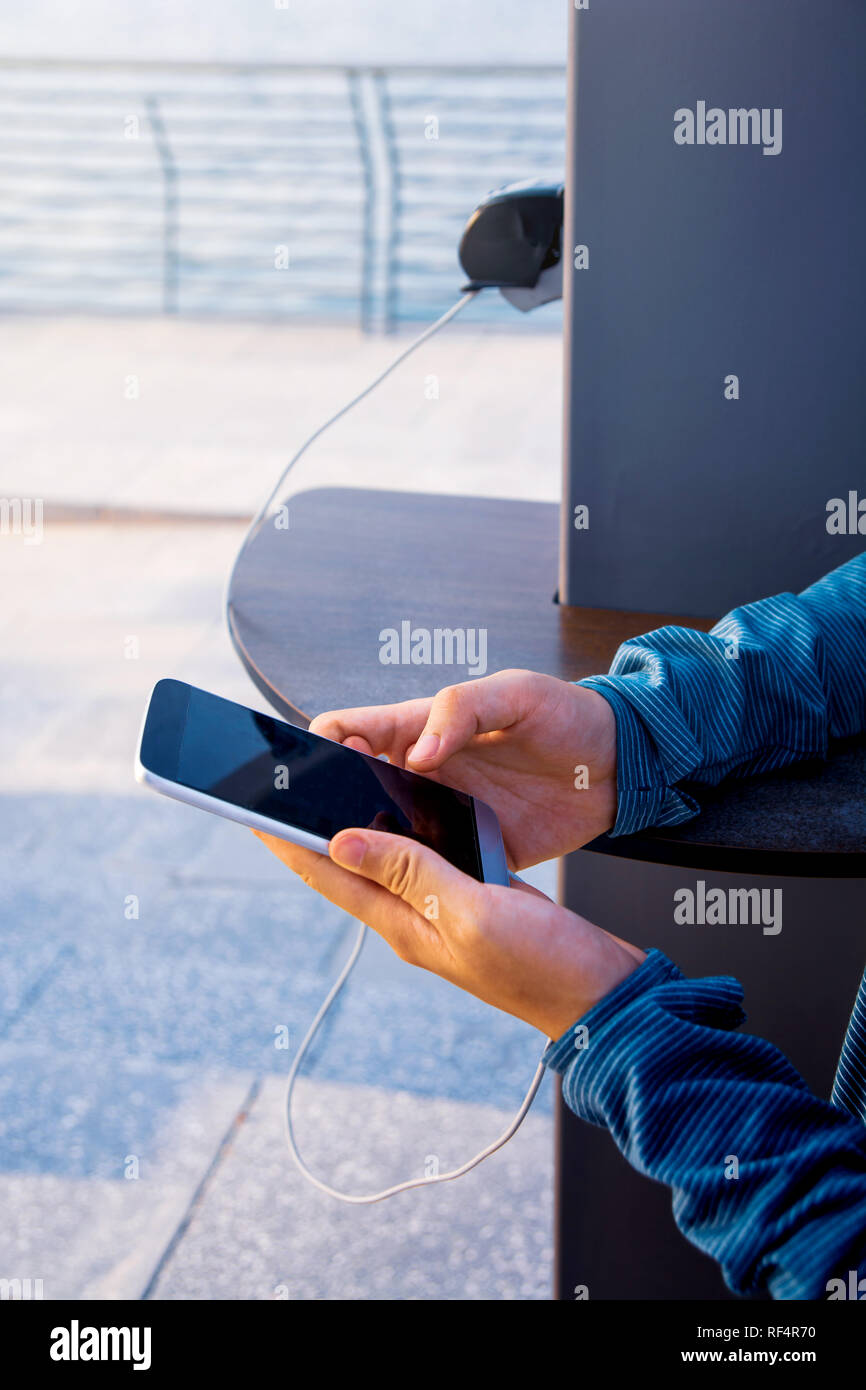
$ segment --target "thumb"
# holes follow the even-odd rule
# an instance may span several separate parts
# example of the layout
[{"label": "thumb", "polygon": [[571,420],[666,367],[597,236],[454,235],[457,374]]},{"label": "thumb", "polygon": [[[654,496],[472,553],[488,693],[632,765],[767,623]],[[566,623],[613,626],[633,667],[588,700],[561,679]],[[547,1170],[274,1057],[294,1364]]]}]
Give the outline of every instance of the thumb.
[{"label": "thumb", "polygon": [[462,911],[466,911],[466,894],[482,889],[482,885],[453,866],[427,846],[405,836],[362,829],[343,830],[330,841],[329,854],[332,860],[342,867],[379,884],[423,915],[428,915],[431,896],[436,898],[437,916],[443,901],[455,899],[459,893]]}]

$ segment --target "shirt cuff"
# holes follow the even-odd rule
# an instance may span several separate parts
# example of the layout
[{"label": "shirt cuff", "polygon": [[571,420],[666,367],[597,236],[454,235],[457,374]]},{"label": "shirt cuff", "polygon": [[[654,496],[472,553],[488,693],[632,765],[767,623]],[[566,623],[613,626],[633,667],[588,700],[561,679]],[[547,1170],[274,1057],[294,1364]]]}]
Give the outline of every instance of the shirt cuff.
[{"label": "shirt cuff", "polygon": [[632,834],[649,827],[679,824],[692,818],[701,811],[699,804],[691,795],[668,783],[657,746],[631,703],[621,692],[620,683],[629,677],[592,676],[576,683],[591,689],[603,696],[613,708],[616,722],[617,756],[617,814],[615,823],[609,834],[613,836]]},{"label": "shirt cuff", "polygon": [[663,1019],[666,1013],[683,1021],[730,1031],[742,1025],[746,1016],[742,1008],[743,988],[733,977],[714,977],[696,980],[687,980],[677,966],[660,951],[651,947],[644,962],[546,1049],[542,1059],[545,1066],[563,1076],[567,1103],[580,1117],[601,1125],[608,1125],[611,1092],[627,1085],[630,1060],[639,1053],[650,1054],[664,1035]]}]

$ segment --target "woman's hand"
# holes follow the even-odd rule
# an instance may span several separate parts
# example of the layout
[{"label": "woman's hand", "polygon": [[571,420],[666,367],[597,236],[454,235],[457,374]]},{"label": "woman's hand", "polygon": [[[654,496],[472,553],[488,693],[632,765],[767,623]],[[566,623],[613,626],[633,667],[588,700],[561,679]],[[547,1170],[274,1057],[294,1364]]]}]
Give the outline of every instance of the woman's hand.
[{"label": "woman's hand", "polygon": [[330,843],[328,857],[264,834],[254,833],[310,886],[379,933],[403,960],[431,971],[495,1007],[519,1017],[555,1040],[644,960],[644,953],[561,907],[527,885],[515,889],[483,884],[464,874],[427,847],[402,836],[355,829],[342,831]]},{"label": "woman's hand", "polygon": [[595,691],[530,671],[511,670],[443,689],[435,697],[388,705],[327,712],[315,718],[311,731],[373,755],[385,754],[390,761],[477,796],[492,806],[500,822],[509,864],[516,870],[570,852],[612,827],[616,814],[616,721],[609,703]]}]

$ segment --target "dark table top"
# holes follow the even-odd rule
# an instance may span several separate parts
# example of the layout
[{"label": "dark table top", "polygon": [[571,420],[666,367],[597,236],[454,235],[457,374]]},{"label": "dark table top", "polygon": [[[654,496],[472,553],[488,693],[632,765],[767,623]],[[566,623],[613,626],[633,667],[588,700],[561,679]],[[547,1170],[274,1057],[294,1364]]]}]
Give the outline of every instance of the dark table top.
[{"label": "dark table top", "polygon": [[[287,529],[266,522],[240,558],[229,593],[230,637],[251,677],[273,707],[292,722],[302,723],[328,708],[392,702],[430,694],[442,686],[470,676],[465,667],[381,663],[380,632],[410,622],[413,628],[486,629],[488,672],[520,666],[572,680],[607,670],[620,642],[670,622],[706,630],[712,623],[684,616],[559,606],[554,595],[560,509],[553,504],[357,489],[325,488],[289,498]],[[710,870],[866,877],[866,738],[836,747],[827,763],[727,784],[722,791],[700,790],[701,815],[684,826],[613,839],[602,837],[587,848],[620,856]]]}]

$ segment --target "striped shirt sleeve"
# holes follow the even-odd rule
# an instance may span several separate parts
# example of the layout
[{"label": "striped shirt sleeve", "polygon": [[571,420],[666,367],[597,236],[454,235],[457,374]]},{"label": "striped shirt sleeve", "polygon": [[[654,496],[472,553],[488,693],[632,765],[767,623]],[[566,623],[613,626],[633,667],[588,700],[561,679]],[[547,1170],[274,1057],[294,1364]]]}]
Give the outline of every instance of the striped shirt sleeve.
[{"label": "striped shirt sleeve", "polygon": [[672,625],[629,640],[619,648],[608,674],[579,681],[603,695],[613,707],[617,722],[618,812],[612,835],[628,834],[647,827],[677,824],[694,816],[701,809],[692,792],[696,784],[716,785],[728,776],[740,777],[778,769],[799,760],[826,755],[829,740],[854,734],[866,728],[866,552],[838,568],[799,595],[785,593],[735,609],[706,633]]},{"label": "striped shirt sleeve", "polygon": [[729,977],[688,980],[660,951],[650,950],[644,963],[546,1050],[545,1063],[561,1075],[565,1102],[582,1118],[607,1128],[632,1167],[672,1189],[674,1218],[685,1236],[719,1263],[728,1286],[741,1295],[768,1291],[776,1299],[827,1299],[829,1279],[866,1276],[866,1128],[858,1119],[816,1097],[786,1058],[768,1041],[735,1031],[744,1020],[741,985]]}]

